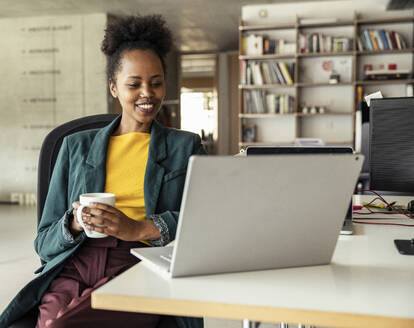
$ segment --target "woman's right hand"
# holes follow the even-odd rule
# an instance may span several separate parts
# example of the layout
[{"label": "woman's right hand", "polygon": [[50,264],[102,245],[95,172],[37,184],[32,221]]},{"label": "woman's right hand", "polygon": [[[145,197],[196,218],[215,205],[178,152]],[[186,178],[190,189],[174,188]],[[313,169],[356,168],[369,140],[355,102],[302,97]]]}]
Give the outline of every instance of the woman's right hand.
[{"label": "woman's right hand", "polygon": [[73,218],[71,221],[70,228],[72,235],[76,235],[83,231],[84,230],[82,226],[79,223],[77,219],[77,209],[79,208],[80,204],[80,202],[78,201],[72,203],[73,211]]}]

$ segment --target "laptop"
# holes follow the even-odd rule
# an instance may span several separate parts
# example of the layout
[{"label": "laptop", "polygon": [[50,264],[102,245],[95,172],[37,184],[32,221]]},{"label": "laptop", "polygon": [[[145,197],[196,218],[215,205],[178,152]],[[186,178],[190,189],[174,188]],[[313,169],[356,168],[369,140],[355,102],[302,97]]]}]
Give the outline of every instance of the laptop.
[{"label": "laptop", "polygon": [[[319,146],[315,147],[305,146],[297,146],[293,147],[289,146],[248,146],[245,151],[247,156],[250,155],[270,155],[293,154],[314,154],[329,153],[333,154],[338,153],[346,153],[350,154],[353,153],[353,149],[350,147],[341,147]],[[340,234],[344,235],[348,235],[353,234],[352,211],[352,196],[347,211]]]},{"label": "laptop", "polygon": [[189,162],[174,246],[131,249],[131,253],[141,259],[143,263],[165,277],[177,277],[316,265],[328,264],[331,260],[346,211],[363,162],[363,156],[351,154],[301,154],[297,155],[255,156],[238,157],[228,156],[192,156]]}]

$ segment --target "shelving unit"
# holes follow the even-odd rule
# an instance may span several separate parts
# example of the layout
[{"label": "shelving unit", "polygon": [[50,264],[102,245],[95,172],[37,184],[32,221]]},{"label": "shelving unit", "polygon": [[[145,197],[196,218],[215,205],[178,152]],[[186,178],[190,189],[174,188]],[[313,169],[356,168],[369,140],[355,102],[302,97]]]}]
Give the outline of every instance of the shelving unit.
[{"label": "shelving unit", "polygon": [[[286,145],[293,144],[296,138],[321,138],[327,145],[343,145],[354,146],[355,138],[355,117],[357,88],[390,87],[400,85],[404,86],[404,94],[400,91],[390,96],[405,96],[405,84],[414,84],[413,74],[406,79],[386,80],[363,80],[362,63],[377,57],[384,58],[389,55],[410,56],[410,67],[412,72],[414,68],[413,58],[414,48],[414,16],[389,18],[368,19],[359,17],[355,12],[353,20],[339,20],[334,22],[314,24],[301,24],[299,16],[294,24],[278,24],[246,26],[240,22],[239,31],[239,61],[247,63],[251,61],[272,61],[294,63],[293,85],[279,84],[271,84],[255,85],[239,84],[239,146],[244,147],[250,145]],[[402,34],[407,43],[407,48],[402,49],[367,51],[358,49],[357,39],[364,28],[390,29],[402,23],[406,32]],[[294,97],[293,112],[281,114],[277,113],[250,113],[244,107],[244,94],[253,90],[262,90],[266,92],[286,93]],[[296,52],[288,54],[247,55],[243,53],[242,44],[243,37],[253,34],[269,35],[281,34],[290,36],[289,42],[296,42]],[[337,52],[324,52],[300,53],[300,33],[320,33],[329,35],[345,34],[347,38],[352,39],[352,50]],[[329,83],[327,79],[321,80],[318,75],[308,67],[314,68],[316,62],[322,63],[327,60],[340,67],[349,69],[347,76],[341,73],[341,81],[337,83]],[[317,94],[322,94],[320,105],[325,107],[324,101],[330,96],[334,97],[326,106],[327,112],[319,114],[302,113],[302,107],[318,105],[311,99],[317,98]],[[257,134],[254,142],[243,140],[243,126],[256,126]],[[266,125],[262,135],[259,131],[263,125]],[[272,136],[272,131],[282,131]],[[240,81],[242,81],[242,69],[240,69]]]}]

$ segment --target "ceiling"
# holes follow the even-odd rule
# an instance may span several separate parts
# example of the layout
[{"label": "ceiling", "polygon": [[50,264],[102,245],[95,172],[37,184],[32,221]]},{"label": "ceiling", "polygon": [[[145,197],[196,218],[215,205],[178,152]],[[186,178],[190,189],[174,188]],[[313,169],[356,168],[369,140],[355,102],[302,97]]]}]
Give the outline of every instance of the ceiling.
[{"label": "ceiling", "polygon": [[238,46],[238,32],[239,18],[242,6],[249,4],[280,3],[307,1],[313,0],[276,0],[272,1],[260,0],[0,0],[0,17],[12,17],[35,16],[70,14],[82,14],[102,12],[114,14],[162,14],[175,35],[177,48],[183,52],[207,52],[237,50]]}]

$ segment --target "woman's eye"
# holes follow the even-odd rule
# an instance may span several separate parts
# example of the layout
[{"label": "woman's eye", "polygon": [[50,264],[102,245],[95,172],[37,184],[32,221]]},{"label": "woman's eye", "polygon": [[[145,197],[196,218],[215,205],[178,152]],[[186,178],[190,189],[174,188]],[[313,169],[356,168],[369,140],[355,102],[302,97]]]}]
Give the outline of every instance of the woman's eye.
[{"label": "woman's eye", "polygon": [[136,88],[140,86],[137,84],[128,84],[128,86],[132,88]]},{"label": "woman's eye", "polygon": [[153,87],[158,87],[162,85],[162,82],[155,82],[151,84]]}]

